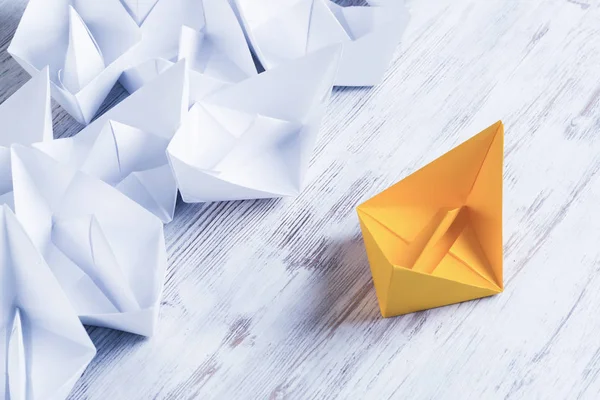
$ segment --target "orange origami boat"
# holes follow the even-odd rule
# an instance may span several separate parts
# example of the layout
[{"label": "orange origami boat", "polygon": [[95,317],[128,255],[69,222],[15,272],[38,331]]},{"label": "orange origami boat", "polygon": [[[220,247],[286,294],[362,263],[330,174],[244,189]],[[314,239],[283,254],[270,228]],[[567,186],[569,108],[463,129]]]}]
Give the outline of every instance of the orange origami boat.
[{"label": "orange origami boat", "polygon": [[382,316],[389,317],[493,295],[503,291],[502,188],[504,127],[500,121],[361,205],[357,209]]}]

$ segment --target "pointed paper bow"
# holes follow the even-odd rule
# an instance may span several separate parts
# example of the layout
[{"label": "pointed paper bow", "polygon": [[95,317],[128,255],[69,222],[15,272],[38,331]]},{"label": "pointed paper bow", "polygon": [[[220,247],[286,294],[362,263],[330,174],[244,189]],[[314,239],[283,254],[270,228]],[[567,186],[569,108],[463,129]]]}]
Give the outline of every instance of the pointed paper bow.
[{"label": "pointed paper bow", "polygon": [[497,294],[503,290],[502,265],[502,198],[503,124],[498,122],[449,152],[358,207],[358,212],[381,312],[384,317],[393,316]]}]

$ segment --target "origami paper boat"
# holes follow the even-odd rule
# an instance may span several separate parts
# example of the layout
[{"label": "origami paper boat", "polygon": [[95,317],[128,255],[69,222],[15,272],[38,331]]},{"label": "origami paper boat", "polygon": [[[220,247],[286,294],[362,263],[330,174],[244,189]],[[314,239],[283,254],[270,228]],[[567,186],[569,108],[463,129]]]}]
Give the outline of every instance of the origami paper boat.
[{"label": "origami paper boat", "polygon": [[177,187],[166,157],[167,145],[179,126],[183,115],[187,114],[188,96],[188,87],[185,60],[172,67],[159,77],[115,106],[75,136],[34,145],[35,147],[74,169],[79,169],[110,184],[154,214],[164,222],[172,221],[177,195]]},{"label": "origami paper boat", "polygon": [[256,74],[256,69],[242,30],[233,11],[227,1],[219,0],[169,0],[150,1],[143,4],[137,3],[137,8],[132,4],[137,2],[129,0],[129,8],[138,10],[133,17],[142,21],[141,28],[144,33],[144,37],[139,47],[134,50],[129,62],[132,66],[123,73],[120,81],[127,90],[132,93],[164,71],[176,60],[187,59],[190,72],[190,95],[192,103],[219,89],[232,83],[238,82]]},{"label": "origami paper boat", "polygon": [[317,139],[321,120],[328,102],[340,55],[340,47],[336,46],[318,51],[219,91],[193,106],[167,149],[170,162],[182,197],[187,202],[200,202],[268,198],[294,195],[299,193],[313,148]]},{"label": "origami paper boat", "polygon": [[0,204],[7,204],[13,208],[12,182],[10,153],[10,145],[15,144],[29,145],[35,142],[53,139],[48,69],[44,68],[0,106],[0,124],[1,128],[0,139]]},{"label": "origami paper boat", "polygon": [[380,82],[407,25],[409,16],[402,2],[394,7],[357,6],[351,7],[342,7],[329,0],[236,0],[237,8],[253,49],[263,66],[268,70],[285,61],[298,58],[316,50],[335,44],[343,44],[343,52],[339,70],[335,82],[335,86],[371,86]]},{"label": "origami paper boat", "polygon": [[141,31],[118,0],[30,0],[7,52],[31,75],[49,65],[52,96],[65,110],[79,122],[85,124],[89,123],[127,65],[124,55],[136,45],[141,38]]},{"label": "origami paper boat", "polygon": [[498,122],[464,143],[358,207],[358,212],[374,283],[382,315],[388,317],[493,295],[503,291],[502,213],[503,124]]},{"label": "origami paper boat", "polygon": [[162,224],[159,219],[109,185],[88,175],[57,162],[37,149],[14,145],[11,150],[15,205],[19,219],[35,245],[41,252],[84,324],[101,326],[149,336],[154,332],[157,320],[166,265],[166,254]]},{"label": "origami paper boat", "polygon": [[0,323],[0,340],[3,350],[0,357],[0,392],[4,393],[4,399],[28,399],[32,400],[65,399],[88,364],[95,355],[96,351],[71,305],[48,267],[10,209],[5,205],[0,207],[0,252],[3,260],[0,264],[0,296],[1,302]]}]

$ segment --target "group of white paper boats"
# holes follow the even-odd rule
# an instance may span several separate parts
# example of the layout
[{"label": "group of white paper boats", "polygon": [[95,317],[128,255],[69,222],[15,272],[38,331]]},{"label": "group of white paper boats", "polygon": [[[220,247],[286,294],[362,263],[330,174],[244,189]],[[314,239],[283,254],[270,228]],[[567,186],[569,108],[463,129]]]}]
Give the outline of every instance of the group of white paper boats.
[{"label": "group of white paper boats", "polygon": [[[186,203],[265,198],[298,194],[333,86],[371,86],[381,80],[409,18],[400,2],[386,6],[342,7],[328,0],[211,0],[30,0],[8,51],[34,77],[0,107],[0,241],[1,329],[0,390],[9,399],[64,399],[96,352],[81,323],[151,336],[156,327],[166,265],[163,224],[172,220],[178,191]],[[89,125],[73,137],[53,140],[50,95],[79,122]],[[96,120],[90,122],[118,79],[131,95]],[[267,71],[257,73],[251,49]]]}]

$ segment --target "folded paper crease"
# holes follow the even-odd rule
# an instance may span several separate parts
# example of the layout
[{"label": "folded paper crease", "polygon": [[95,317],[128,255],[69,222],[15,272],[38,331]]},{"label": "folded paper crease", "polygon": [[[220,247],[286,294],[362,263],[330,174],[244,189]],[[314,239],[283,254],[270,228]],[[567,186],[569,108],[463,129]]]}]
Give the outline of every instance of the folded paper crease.
[{"label": "folded paper crease", "polygon": [[[15,205],[17,215],[36,247],[41,253],[83,322],[93,322],[98,325],[151,337],[156,326],[157,311],[159,307],[166,264],[166,254],[162,224],[159,219],[111,186],[68,165],[58,162],[39,150],[15,145],[11,150]],[[124,318],[115,318],[116,314]]]},{"label": "folded paper crease", "polygon": [[175,179],[170,169],[165,150],[180,124],[183,116],[187,114],[188,96],[188,77],[185,59],[170,67],[158,78],[124,100],[108,111],[75,136],[34,145],[56,160],[104,181],[114,187],[161,219],[164,223],[172,221],[176,202],[177,190]]},{"label": "folded paper crease", "polygon": [[408,23],[409,15],[402,1],[398,0],[394,6],[341,6],[329,0],[236,0],[235,2],[253,50],[264,67],[268,70],[284,62],[304,56],[314,51],[336,44],[343,45],[343,54],[335,81],[335,86],[372,86],[380,82]]},{"label": "folded paper crease", "polygon": [[4,349],[0,357],[0,390],[8,399],[65,399],[75,383],[95,354],[95,349],[75,312],[51,271],[15,216],[5,204],[0,209],[0,255],[4,261],[0,264],[0,296],[2,309],[0,313],[0,340]]},{"label": "folded paper crease", "polygon": [[319,133],[320,122],[327,106],[340,56],[340,46],[334,46],[311,54],[222,89],[193,105],[177,131],[167,149],[170,164],[184,201],[189,202],[203,202],[267,198],[297,195],[302,187],[309,160]]},{"label": "folded paper crease", "polygon": [[124,71],[119,81],[131,94],[162,73],[167,67],[186,58],[190,76],[190,106],[201,100],[208,95],[220,89],[257,74],[255,66],[242,29],[228,1],[216,0],[158,0],[140,26],[144,34],[141,45],[129,55],[130,67]]},{"label": "folded paper crease", "polygon": [[0,123],[2,127],[2,134],[0,138],[0,204],[6,204],[13,208],[12,177],[10,155],[10,146],[14,144],[30,145],[36,142],[53,140],[51,113],[50,88],[48,67],[36,74],[15,93],[0,105]]},{"label": "folded paper crease", "polygon": [[48,65],[52,96],[74,119],[83,124],[89,124],[123,71],[128,67],[127,58],[142,38],[142,32],[119,0],[30,0],[8,49],[13,58],[32,76]]},{"label": "folded paper crease", "polygon": [[[380,305],[384,316],[396,315],[494,294],[503,291],[502,268],[502,185],[503,125],[499,122],[358,207],[358,211]],[[439,288],[440,292],[430,291],[429,284]],[[406,291],[407,284],[412,288]]]}]

